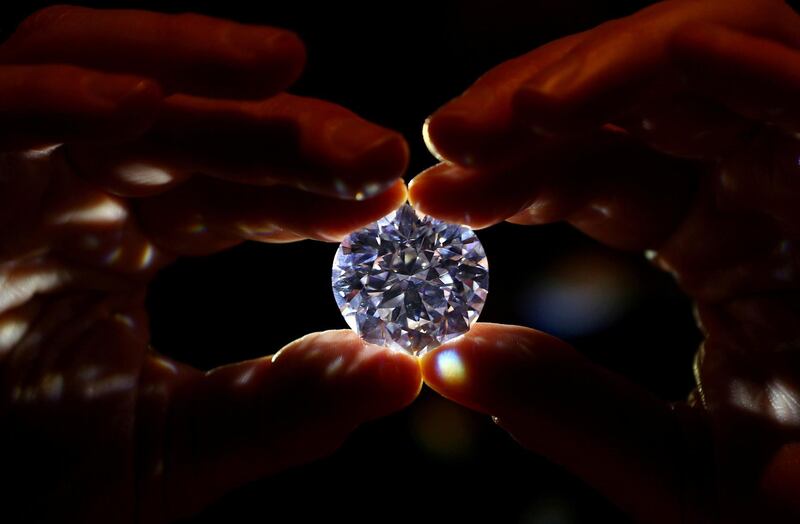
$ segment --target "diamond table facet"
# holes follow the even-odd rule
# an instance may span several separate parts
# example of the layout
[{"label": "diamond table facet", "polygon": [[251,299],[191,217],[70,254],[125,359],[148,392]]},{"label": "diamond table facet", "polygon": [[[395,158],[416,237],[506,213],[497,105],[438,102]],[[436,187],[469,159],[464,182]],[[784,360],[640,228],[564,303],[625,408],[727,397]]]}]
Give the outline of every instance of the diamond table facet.
[{"label": "diamond table facet", "polygon": [[482,245],[469,227],[450,223],[419,214],[406,203],[394,212],[363,229],[351,233],[340,245],[334,260],[332,279],[334,296],[347,323],[366,341],[419,355],[468,331],[481,312],[488,292],[488,264]]}]

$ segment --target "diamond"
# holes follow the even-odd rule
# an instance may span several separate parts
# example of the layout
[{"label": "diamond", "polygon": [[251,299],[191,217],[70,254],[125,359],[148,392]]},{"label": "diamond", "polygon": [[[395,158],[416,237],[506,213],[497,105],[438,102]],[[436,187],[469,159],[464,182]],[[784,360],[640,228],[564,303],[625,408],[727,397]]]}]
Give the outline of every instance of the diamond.
[{"label": "diamond", "polygon": [[445,222],[416,212],[409,204],[405,204],[394,212],[346,237],[337,250],[332,271],[332,284],[335,299],[346,321],[365,341],[420,355],[468,331],[481,312],[488,292],[488,265],[484,249],[473,231],[467,226]]}]

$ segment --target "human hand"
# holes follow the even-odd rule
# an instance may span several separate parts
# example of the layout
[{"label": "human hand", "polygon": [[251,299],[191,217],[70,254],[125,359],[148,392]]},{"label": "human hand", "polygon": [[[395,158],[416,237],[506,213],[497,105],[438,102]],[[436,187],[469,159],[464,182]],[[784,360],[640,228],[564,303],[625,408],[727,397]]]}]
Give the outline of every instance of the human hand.
[{"label": "human hand", "polygon": [[794,522],[800,514],[800,437],[799,305],[798,276],[800,117],[800,19],[782,1],[672,1],[659,3],[636,14],[554,42],[498,66],[429,118],[424,131],[431,150],[445,161],[413,179],[409,197],[420,210],[438,217],[483,227],[505,220],[519,224],[540,224],[563,220],[612,247],[647,251],[656,265],[671,273],[696,304],[696,317],[706,338],[696,357],[697,387],[687,402],[668,403],[589,361],[562,341],[527,328],[478,323],[468,335],[423,357],[423,379],[445,397],[491,415],[523,445],[567,467],[642,522]]},{"label": "human hand", "polygon": [[420,370],[415,358],[362,343],[351,330],[308,334],[270,357],[228,365],[205,373],[155,353],[150,346],[144,294],[153,274],[179,256],[210,254],[246,240],[285,242],[303,239],[332,240],[391,211],[404,201],[407,146],[401,137],[330,103],[281,93],[300,74],[305,56],[301,41],[287,30],[243,25],[196,15],[167,15],[137,11],[103,11],[61,6],[34,13],[0,49],[0,358],[0,442],[4,451],[4,520],[38,521],[98,522],[167,521],[190,514],[237,485],[333,451],[357,424],[408,405],[420,390]]}]

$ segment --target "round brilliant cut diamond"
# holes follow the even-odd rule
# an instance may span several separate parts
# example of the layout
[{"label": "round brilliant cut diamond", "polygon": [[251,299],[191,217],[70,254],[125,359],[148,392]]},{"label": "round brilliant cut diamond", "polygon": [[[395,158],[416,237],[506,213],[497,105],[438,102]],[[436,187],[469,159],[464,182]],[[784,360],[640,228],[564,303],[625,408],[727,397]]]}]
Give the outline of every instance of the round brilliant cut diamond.
[{"label": "round brilliant cut diamond", "polygon": [[488,264],[482,245],[469,227],[450,223],[418,214],[406,203],[394,212],[345,238],[336,253],[332,273],[332,282],[335,299],[347,323],[366,341],[419,355],[466,332],[479,316],[488,292]]}]

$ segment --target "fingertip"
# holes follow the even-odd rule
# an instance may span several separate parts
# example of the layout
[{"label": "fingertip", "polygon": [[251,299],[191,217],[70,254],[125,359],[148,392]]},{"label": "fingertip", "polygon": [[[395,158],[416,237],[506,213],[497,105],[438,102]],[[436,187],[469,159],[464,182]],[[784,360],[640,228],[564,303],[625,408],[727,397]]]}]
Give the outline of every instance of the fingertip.
[{"label": "fingertip", "polygon": [[482,126],[476,127],[476,122],[465,102],[460,99],[456,99],[434,113],[426,119],[423,125],[423,138],[430,153],[440,161],[446,160],[464,166],[470,166],[475,164],[476,159],[474,151],[479,148],[482,137],[491,131]]},{"label": "fingertip", "polygon": [[409,162],[410,152],[407,142],[401,134],[393,131],[387,131],[384,137],[377,140],[370,145],[360,157],[356,171],[361,174],[363,181],[355,196],[359,200],[374,197],[387,187],[387,180],[390,184],[405,174]]},{"label": "fingertip", "polygon": [[380,364],[379,380],[387,392],[387,413],[399,410],[411,404],[418,397],[423,385],[422,372],[418,358],[405,352],[379,347],[383,360]]},{"label": "fingertip", "polygon": [[276,370],[291,369],[294,376],[300,368],[316,376],[329,391],[330,395],[345,404],[344,408],[351,411],[357,408],[363,418],[371,419],[399,410],[412,402],[421,390],[422,376],[418,359],[406,353],[367,343],[351,330],[332,330],[308,335],[284,348],[273,357],[272,363]]},{"label": "fingertip", "polygon": [[321,164],[331,172],[328,177],[331,183],[329,193],[339,198],[346,199],[365,200],[382,192],[405,173],[409,160],[409,147],[405,139],[401,134],[358,117],[348,115],[343,118],[339,117],[333,118],[323,126],[321,136],[315,136],[313,140],[309,140],[307,147],[313,156],[318,151],[322,152]]},{"label": "fingertip", "polygon": [[445,221],[466,225],[474,229],[481,229],[499,222],[514,212],[509,212],[503,217],[508,202],[502,201],[503,188],[493,188],[489,190],[486,186],[490,181],[486,180],[485,174],[445,162],[424,170],[412,179],[408,187],[408,199],[412,206],[420,212]]},{"label": "fingertip", "polygon": [[424,380],[431,387],[438,392],[443,393],[463,385],[468,381],[469,373],[460,347],[448,344],[425,354],[421,357],[420,362]]},{"label": "fingertip", "polygon": [[445,160],[441,153],[437,150],[434,140],[431,136],[430,128],[430,124],[432,116],[425,119],[422,129],[422,134],[423,140],[429,152],[440,162]]},{"label": "fingertip", "polygon": [[271,49],[264,55],[269,57],[272,62],[279,59],[275,66],[278,72],[278,75],[283,77],[287,86],[299,79],[306,65],[308,56],[306,46],[300,37],[292,31],[279,28],[271,39]]},{"label": "fingertip", "polygon": [[357,199],[350,205],[349,212],[336,215],[323,209],[320,218],[326,218],[325,225],[310,237],[325,241],[339,242],[350,233],[382,218],[398,208],[407,201],[408,193],[405,183],[401,178],[388,182],[388,189],[384,185],[378,186],[379,193],[370,197]]},{"label": "fingertip", "polygon": [[549,352],[562,349],[565,344],[541,332],[525,327],[486,323],[478,323],[465,335],[421,357],[421,365],[424,382],[444,396],[478,411],[494,414],[506,413],[521,400],[515,398],[526,382],[535,380],[534,371],[538,361],[544,362]]},{"label": "fingertip", "polygon": [[[241,70],[232,72],[236,81],[228,86],[219,85],[211,88],[219,91],[221,95],[232,98],[257,100],[272,96],[289,87],[300,78],[307,62],[307,53],[305,45],[299,36],[292,31],[270,27],[248,27],[242,31],[237,25],[230,35],[233,56],[241,57]],[[174,86],[177,92],[181,86]]]}]

